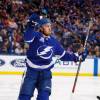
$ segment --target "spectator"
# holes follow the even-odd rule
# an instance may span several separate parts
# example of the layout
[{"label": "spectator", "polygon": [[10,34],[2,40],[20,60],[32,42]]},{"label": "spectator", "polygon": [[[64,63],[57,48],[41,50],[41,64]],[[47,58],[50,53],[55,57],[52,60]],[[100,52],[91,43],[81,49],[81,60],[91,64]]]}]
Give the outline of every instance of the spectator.
[{"label": "spectator", "polygon": [[[7,50],[6,53],[10,53],[9,51],[13,51],[12,53],[16,53],[14,52],[18,47],[18,45],[20,45],[22,49],[26,51],[26,47],[24,46],[25,44],[23,40],[23,33],[25,30],[26,25],[28,17],[34,12],[44,17],[49,17],[53,23],[53,29],[52,31],[57,39],[59,40],[66,50],[70,48],[70,45],[75,48],[82,44],[83,45],[86,37],[88,26],[88,18],[87,18],[90,13],[90,9],[87,1],[87,6],[84,2],[84,0],[19,0],[21,1],[17,0],[13,1],[14,0],[4,0],[0,1],[0,43],[0,51],[2,54],[2,50]],[[98,46],[100,48],[100,6],[100,1],[98,0],[92,0],[92,5],[94,9],[94,14],[93,18],[95,22],[94,23],[93,27],[92,27],[88,42],[89,50],[89,54],[94,56],[99,55],[100,51],[98,49],[97,51]],[[6,31],[6,41],[4,40],[4,36],[2,33],[2,29]],[[4,49],[2,47],[3,44],[7,45],[7,47],[8,48]],[[9,48],[9,44],[10,46],[12,43],[12,47]],[[16,31],[16,35],[15,33],[14,31]],[[96,49],[92,49],[95,48],[97,48]],[[75,49],[74,53],[76,51]],[[68,45],[66,44],[69,43]],[[9,50],[12,49],[14,50]],[[86,12],[87,10],[87,14]]]}]

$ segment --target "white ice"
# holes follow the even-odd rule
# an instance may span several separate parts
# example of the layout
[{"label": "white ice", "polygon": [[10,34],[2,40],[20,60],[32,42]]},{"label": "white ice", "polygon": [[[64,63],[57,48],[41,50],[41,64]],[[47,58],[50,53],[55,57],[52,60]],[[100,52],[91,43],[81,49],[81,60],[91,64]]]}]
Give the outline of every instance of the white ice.
[{"label": "white ice", "polygon": [[[99,95],[100,95],[100,77],[78,77],[78,82],[77,80],[76,88],[74,93],[72,93],[72,89],[75,77],[71,77],[65,76],[67,77],[61,76],[53,76],[52,83],[53,84],[52,87],[52,95],[50,96],[50,100],[97,100],[96,96]],[[21,84],[22,76],[20,75],[0,75],[0,100],[17,100],[18,95],[20,86]],[[37,93],[35,89],[35,97],[31,100],[36,100],[35,98]]]}]

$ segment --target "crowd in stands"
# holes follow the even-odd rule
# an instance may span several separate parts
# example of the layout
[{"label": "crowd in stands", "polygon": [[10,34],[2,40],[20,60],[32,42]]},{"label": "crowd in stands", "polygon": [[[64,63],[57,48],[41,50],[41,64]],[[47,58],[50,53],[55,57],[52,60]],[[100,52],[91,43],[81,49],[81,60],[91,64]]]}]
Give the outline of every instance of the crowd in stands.
[{"label": "crowd in stands", "polygon": [[[43,16],[50,18],[52,22],[52,33],[57,39],[65,49],[68,52],[77,52],[78,48],[83,45],[88,31],[88,29],[90,18],[94,19],[93,20],[93,25],[90,30],[90,33],[87,45],[87,47],[89,50],[89,57],[95,57],[93,56],[100,57],[100,0],[1,0],[0,3],[0,54],[14,54],[21,55],[26,54],[27,48],[27,44],[25,44],[23,37],[23,33],[24,33],[27,22],[27,20],[32,13],[35,12]],[[90,1],[92,6],[92,11],[93,9],[92,15],[91,13],[90,6],[88,1]]]}]

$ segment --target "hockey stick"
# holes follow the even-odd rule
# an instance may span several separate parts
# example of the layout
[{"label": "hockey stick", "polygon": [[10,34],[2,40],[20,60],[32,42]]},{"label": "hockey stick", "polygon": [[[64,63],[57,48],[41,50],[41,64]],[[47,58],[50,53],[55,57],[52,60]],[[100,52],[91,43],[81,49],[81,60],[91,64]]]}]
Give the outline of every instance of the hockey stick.
[{"label": "hockey stick", "polygon": [[[77,71],[75,78],[74,84],[72,89],[72,93],[74,93],[77,81],[79,75],[80,69],[82,62],[82,58],[80,56],[79,63]],[[91,24],[92,22],[90,20],[89,25],[89,27],[88,28],[86,37],[84,45],[84,51],[86,48],[87,42],[90,32]]]},{"label": "hockey stick", "polygon": [[[82,58],[80,57],[78,66],[75,78],[74,83],[72,88],[72,92],[70,100],[72,100],[72,97],[75,91],[76,86],[79,74],[82,62]],[[87,45],[88,38],[90,33],[91,24],[92,22],[90,20],[89,25],[86,37],[84,45],[84,51],[86,49]]]},{"label": "hockey stick", "polygon": [[[84,45],[84,51],[86,49],[87,43],[88,38],[90,33],[90,29],[93,23],[93,15],[94,15],[91,2],[89,1],[91,0],[88,0],[88,2],[90,9],[91,15],[89,23],[89,27],[88,28],[86,37]],[[74,82],[72,89],[72,94],[74,94],[76,86],[76,85],[78,78],[80,70],[80,69],[82,62],[82,58],[80,58],[78,67],[77,71]],[[87,0],[85,0],[85,1],[86,1]],[[71,98],[72,100],[72,97]]]}]

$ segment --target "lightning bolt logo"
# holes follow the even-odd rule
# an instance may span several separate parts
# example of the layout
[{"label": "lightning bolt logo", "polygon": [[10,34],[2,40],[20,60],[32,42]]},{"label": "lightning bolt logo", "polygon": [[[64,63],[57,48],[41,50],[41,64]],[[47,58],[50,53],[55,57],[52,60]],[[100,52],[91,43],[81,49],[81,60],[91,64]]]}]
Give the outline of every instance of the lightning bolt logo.
[{"label": "lightning bolt logo", "polygon": [[[37,55],[44,59],[48,59],[52,56],[53,50],[52,52],[52,47],[50,46],[44,46],[40,47],[37,51]],[[43,48],[42,49],[42,50],[39,49]]]},{"label": "lightning bolt logo", "polygon": [[48,54],[46,53],[50,51],[52,47],[48,46],[48,47],[43,50],[43,51],[39,53],[39,55],[43,55]]}]

